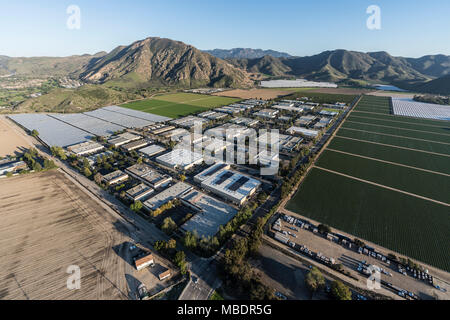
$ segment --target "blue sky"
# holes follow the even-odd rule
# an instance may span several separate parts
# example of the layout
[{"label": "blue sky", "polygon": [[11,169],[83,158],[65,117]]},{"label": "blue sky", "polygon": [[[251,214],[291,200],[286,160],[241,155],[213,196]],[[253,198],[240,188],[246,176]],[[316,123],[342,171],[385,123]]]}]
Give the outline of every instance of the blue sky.
[{"label": "blue sky", "polygon": [[[450,0],[389,0],[341,0],[337,1],[323,0],[230,0],[226,1],[206,0],[138,0],[134,1],[96,0],[87,1],[81,0],[0,0],[0,55],[19,56],[61,56],[108,51],[119,45],[126,45],[149,36],[165,37],[191,44],[200,49],[246,47],[278,50],[301,56],[316,54],[324,50],[343,49],[362,51],[386,51],[397,56],[419,57],[423,55],[441,53],[450,55]],[[370,5],[378,5],[381,9],[381,30],[368,30],[366,26],[366,8]],[[69,30],[65,24],[69,16],[66,12],[67,7],[73,4],[79,6],[81,13],[81,30]]]}]

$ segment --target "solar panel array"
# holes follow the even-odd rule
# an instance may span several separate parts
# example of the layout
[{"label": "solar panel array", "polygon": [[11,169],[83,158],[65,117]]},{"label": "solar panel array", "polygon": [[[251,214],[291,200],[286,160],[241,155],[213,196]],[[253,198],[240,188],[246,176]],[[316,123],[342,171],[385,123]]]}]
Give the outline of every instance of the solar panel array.
[{"label": "solar panel array", "polygon": [[426,103],[417,102],[410,99],[396,99],[392,99],[393,107],[394,114],[396,115],[412,117],[429,119],[446,120],[450,120],[450,106],[446,106],[442,105]]},{"label": "solar panel array", "polygon": [[228,189],[232,191],[236,191],[241,188],[244,184],[248,182],[250,179],[244,176],[242,177],[241,177],[228,188]]},{"label": "solar panel array", "polygon": [[148,126],[153,124],[154,122],[134,117],[119,113],[111,111],[109,111],[104,108],[100,109],[88,112],[85,112],[84,114],[110,122],[127,128],[140,128]]},{"label": "solar panel array", "polygon": [[17,114],[8,116],[14,121],[30,131],[37,130],[39,134],[39,138],[49,146],[56,146],[65,147],[86,141],[92,138],[94,136],[87,132],[77,128],[44,114]]},{"label": "solar panel array", "polygon": [[117,106],[109,106],[101,109],[118,113],[125,115],[127,115],[146,120],[154,122],[164,122],[173,119],[166,117],[157,115],[143,112],[131,109],[124,108]]},{"label": "solar panel array", "polygon": [[234,173],[230,171],[225,171],[220,177],[219,175],[219,179],[215,182],[215,184],[220,185],[224,182],[230,178],[234,175]]},{"label": "solar panel array", "polygon": [[113,123],[109,122],[83,114],[51,114],[50,116],[83,130],[98,136],[110,136],[115,132],[123,130],[124,126],[120,126]]}]

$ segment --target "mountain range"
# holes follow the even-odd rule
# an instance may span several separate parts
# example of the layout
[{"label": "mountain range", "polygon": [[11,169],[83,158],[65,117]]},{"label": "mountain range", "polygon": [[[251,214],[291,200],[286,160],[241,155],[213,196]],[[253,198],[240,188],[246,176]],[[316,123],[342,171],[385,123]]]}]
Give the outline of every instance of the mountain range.
[{"label": "mountain range", "polygon": [[[73,101],[86,102],[86,90],[90,97],[114,97],[114,101],[119,101],[125,97],[139,98],[140,91],[150,88],[175,87],[183,88],[204,86],[219,87],[250,87],[255,85],[252,74],[262,74],[266,77],[295,77],[323,81],[332,81],[341,84],[364,86],[376,83],[386,83],[395,85],[401,88],[422,92],[450,94],[450,56],[440,55],[431,55],[418,58],[395,57],[386,52],[371,52],[367,53],[344,50],[325,51],[316,55],[303,57],[292,57],[287,54],[268,51],[249,49],[215,50],[205,52],[185,43],[168,39],[152,37],[124,46],[120,46],[108,53],[100,52],[94,55],[84,55],[59,58],[44,57],[26,58],[15,58],[0,56],[0,76],[13,74],[25,77],[68,77],[82,81],[90,86],[86,89],[81,88],[53,97],[41,98],[47,102],[41,104],[52,110],[52,104],[64,107],[73,105]],[[102,88],[107,88],[105,95],[100,92]]]},{"label": "mountain range", "polygon": [[245,48],[235,48],[233,49],[223,49],[205,50],[205,52],[222,59],[254,59],[261,58],[265,56],[269,56],[277,58],[288,58],[293,57],[289,54],[272,50],[268,50]]}]

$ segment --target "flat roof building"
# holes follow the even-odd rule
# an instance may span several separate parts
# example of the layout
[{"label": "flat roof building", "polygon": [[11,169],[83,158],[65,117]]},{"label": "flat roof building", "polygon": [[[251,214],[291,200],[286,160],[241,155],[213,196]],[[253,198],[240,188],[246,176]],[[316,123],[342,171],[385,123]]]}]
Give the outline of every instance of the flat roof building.
[{"label": "flat roof building", "polygon": [[241,117],[237,117],[232,119],[231,118],[231,122],[236,123],[234,124],[242,125],[250,127],[252,127],[258,124],[259,122],[259,120],[249,118]]},{"label": "flat roof building", "polygon": [[306,137],[311,138],[315,138],[319,135],[319,131],[302,128],[293,126],[287,130],[288,133],[293,134],[300,134]]},{"label": "flat roof building", "polygon": [[155,210],[159,208],[163,205],[185,194],[191,190],[192,186],[182,182],[180,182],[168,188],[163,190],[163,191],[147,200],[143,204],[147,210],[151,211]]},{"label": "flat roof building", "polygon": [[316,116],[309,115],[311,116],[303,116],[298,119],[295,123],[298,125],[303,126],[307,126],[309,125],[316,120]]},{"label": "flat roof building", "polygon": [[148,157],[152,157],[156,155],[165,151],[167,150],[164,147],[154,144],[141,149],[139,149],[138,152]]},{"label": "flat roof building", "polygon": [[145,199],[155,191],[150,187],[143,183],[140,184],[126,191],[125,194],[130,200],[135,201],[141,201]]},{"label": "flat roof building", "polygon": [[296,112],[300,113],[304,111],[304,109],[299,107],[294,106],[294,104],[276,104],[278,105],[273,105],[272,108],[280,110],[283,110],[291,112]]},{"label": "flat roof building", "polygon": [[137,135],[127,132],[115,136],[108,140],[108,144],[115,146],[113,147],[118,147],[127,143],[141,139],[141,136]]},{"label": "flat roof building", "polygon": [[156,158],[157,162],[167,167],[174,169],[187,170],[194,166],[203,162],[203,155],[198,153],[193,152],[189,150],[181,148],[178,148],[166,154],[160,156]]},{"label": "flat roof building", "polygon": [[225,224],[233,218],[237,213],[239,211],[223,202],[196,190],[192,190],[180,198],[181,202],[195,211],[197,213],[181,227],[182,230],[192,232],[196,231],[199,237],[205,237],[214,236],[219,231],[219,227]]},{"label": "flat roof building", "polygon": [[100,159],[103,159],[103,157],[108,157],[112,155],[114,153],[111,151],[107,150],[107,151],[97,154],[91,155],[85,158],[88,160],[90,166],[94,166],[97,162],[97,160],[100,156]]},{"label": "flat roof building", "polygon": [[136,164],[126,169],[126,172],[135,178],[147,184],[156,189],[163,187],[167,185],[172,181],[172,177],[168,175],[159,173],[147,164]]},{"label": "flat roof building", "polygon": [[254,116],[266,118],[270,119],[274,119],[279,112],[279,110],[269,109],[263,109],[257,112],[253,113]]},{"label": "flat roof building", "polygon": [[127,180],[129,178],[128,174],[125,173],[120,170],[117,170],[113,172],[103,176],[103,181],[109,184],[110,185],[116,184]]},{"label": "flat roof building", "polygon": [[139,140],[131,142],[121,146],[122,149],[128,152],[138,149],[142,148],[148,145],[148,143],[146,140],[142,139],[143,140]]},{"label": "flat roof building", "polygon": [[[212,192],[221,197],[239,205],[242,205],[258,188],[261,184],[261,182],[248,176],[242,174],[228,169],[223,168],[210,175],[201,182],[201,186],[205,189]],[[197,181],[205,174],[203,172],[198,175]],[[212,169],[210,168],[206,170]]]},{"label": "flat roof building", "polygon": [[100,151],[104,149],[104,146],[94,141],[88,141],[81,143],[77,144],[67,147],[67,150],[78,156],[82,156],[92,154]]},{"label": "flat roof building", "polygon": [[199,117],[193,116],[188,116],[182,118],[170,121],[170,123],[186,128],[191,128],[195,126],[197,124],[202,124],[206,122],[208,122],[204,119]]}]

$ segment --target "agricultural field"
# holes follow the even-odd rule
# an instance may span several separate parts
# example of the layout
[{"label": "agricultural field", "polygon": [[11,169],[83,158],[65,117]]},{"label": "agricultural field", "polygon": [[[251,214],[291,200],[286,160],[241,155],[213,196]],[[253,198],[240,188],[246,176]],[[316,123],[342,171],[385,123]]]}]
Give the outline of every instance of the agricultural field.
[{"label": "agricultural field", "polygon": [[0,116],[0,157],[4,157],[10,155],[21,154],[23,150],[29,148],[29,144],[21,134],[14,130],[19,130],[16,128],[14,129],[12,125],[8,123],[4,116]]},{"label": "agricultural field", "polygon": [[[40,173],[24,175],[0,180],[0,199],[2,203],[0,228],[0,299],[61,300],[90,300],[135,299],[134,293],[139,283],[145,283],[148,288],[161,286],[161,281],[149,270],[136,271],[131,260],[129,246],[133,241],[128,235],[128,226],[116,218],[95,200],[88,196],[57,169]],[[69,290],[66,283],[69,278],[68,267],[74,265],[79,266],[81,274],[81,288],[77,290]]]},{"label": "agricultural field", "polygon": [[450,271],[450,262],[442,245],[447,242],[450,236],[450,221],[448,217],[450,205],[450,122],[400,117],[390,115],[390,99],[383,97],[365,96],[350,114],[327,147],[322,153],[305,179],[296,194],[287,205],[287,209],[331,226],[360,238],[367,240],[446,271]]},{"label": "agricultural field", "polygon": [[177,118],[194,113],[234,103],[240,101],[240,99],[234,98],[205,95],[189,93],[176,93],[174,94],[162,95],[149,99],[137,101],[121,105],[123,107],[144,112],[155,114],[172,118]]}]

